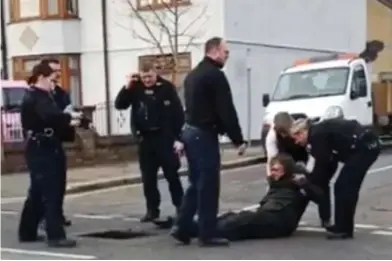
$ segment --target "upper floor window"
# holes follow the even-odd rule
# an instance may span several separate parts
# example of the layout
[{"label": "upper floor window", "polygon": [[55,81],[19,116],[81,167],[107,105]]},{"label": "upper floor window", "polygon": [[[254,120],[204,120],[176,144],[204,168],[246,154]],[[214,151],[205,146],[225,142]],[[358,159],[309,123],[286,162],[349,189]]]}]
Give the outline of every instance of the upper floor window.
[{"label": "upper floor window", "polygon": [[173,7],[177,5],[178,6],[190,5],[191,4],[191,0],[137,0],[137,9],[140,10],[155,10]]},{"label": "upper floor window", "polygon": [[41,59],[46,58],[52,58],[57,59],[60,63],[60,74],[59,85],[63,88],[68,91],[71,97],[71,100],[74,105],[81,105],[81,80],[80,59],[80,55],[70,55],[53,55],[31,56],[14,57],[12,60],[13,66],[13,78],[17,80],[24,80],[29,77],[34,66],[39,63]]},{"label": "upper floor window", "polygon": [[78,0],[9,0],[10,6],[10,22],[16,22],[30,20],[61,19],[74,18],[78,17]]}]

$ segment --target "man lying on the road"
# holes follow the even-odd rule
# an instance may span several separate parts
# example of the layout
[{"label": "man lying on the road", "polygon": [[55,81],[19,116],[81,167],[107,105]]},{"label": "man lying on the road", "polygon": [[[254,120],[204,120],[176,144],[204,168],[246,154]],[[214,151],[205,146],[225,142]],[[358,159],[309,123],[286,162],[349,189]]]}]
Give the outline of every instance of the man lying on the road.
[{"label": "man lying on the road", "polygon": [[[228,212],[222,215],[218,218],[218,233],[228,239],[233,241],[238,240],[252,239],[289,237],[297,228],[300,220],[308,204],[310,199],[318,202],[323,192],[317,187],[311,184],[306,177],[308,174],[305,167],[296,164],[291,156],[280,154],[271,159],[269,163],[270,176],[268,180],[271,187],[259,204],[258,208],[253,211]],[[197,228],[196,224],[190,230],[191,234],[197,236]],[[191,240],[178,240],[182,243],[188,244]]]}]

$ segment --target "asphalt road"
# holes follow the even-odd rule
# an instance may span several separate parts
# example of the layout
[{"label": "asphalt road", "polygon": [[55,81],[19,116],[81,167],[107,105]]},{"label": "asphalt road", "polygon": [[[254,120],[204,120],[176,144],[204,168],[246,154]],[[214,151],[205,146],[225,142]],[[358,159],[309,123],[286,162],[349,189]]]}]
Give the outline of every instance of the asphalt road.
[{"label": "asphalt road", "polygon": [[[304,216],[300,227],[294,236],[286,239],[249,241],[234,243],[228,248],[205,249],[199,248],[196,244],[186,247],[176,245],[167,234],[167,231],[159,230],[150,225],[139,224],[138,220],[144,213],[144,201],[140,185],[134,185],[68,196],[65,204],[67,216],[73,220],[73,226],[67,229],[69,236],[77,237],[80,247],[73,249],[48,249],[44,243],[23,244],[17,243],[17,224],[22,202],[2,204],[1,226],[1,259],[170,259],[358,259],[392,259],[392,152],[382,154],[373,166],[364,183],[357,213],[357,231],[355,240],[343,241],[329,241],[325,239],[323,230],[318,227],[317,209],[311,204]],[[265,178],[265,166],[258,165],[239,169],[222,172],[221,211],[243,208],[258,203],[266,189]],[[144,237],[128,239],[107,239],[87,237],[83,234],[108,230],[118,230],[125,231],[130,228],[134,231],[146,233]],[[162,180],[159,184],[162,194],[162,215],[170,215],[174,210],[171,205],[166,182]],[[185,178],[183,182],[186,187]]]}]

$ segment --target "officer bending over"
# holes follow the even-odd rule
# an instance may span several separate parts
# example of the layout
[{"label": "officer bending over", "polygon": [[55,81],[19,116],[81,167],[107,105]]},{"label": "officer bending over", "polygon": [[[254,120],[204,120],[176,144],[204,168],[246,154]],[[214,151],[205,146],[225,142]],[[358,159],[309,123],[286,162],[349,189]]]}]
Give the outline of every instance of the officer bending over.
[{"label": "officer bending over", "polygon": [[340,239],[353,238],[354,228],[354,218],[361,185],[368,170],[378,157],[380,150],[379,138],[370,130],[360,125],[356,120],[334,119],[325,120],[317,124],[311,125],[307,120],[301,119],[293,123],[291,134],[298,144],[309,147],[310,153],[315,158],[315,165],[312,174],[320,177],[327,176],[329,160],[334,153],[336,158],[344,164],[335,183],[335,225],[329,228],[328,239]]},{"label": "officer bending over", "polygon": [[25,152],[27,165],[30,172],[30,186],[27,198],[24,204],[19,226],[19,240],[22,242],[32,242],[44,239],[37,234],[38,223],[44,218],[46,225],[45,227],[49,246],[58,247],[72,247],[76,245],[76,240],[66,239],[66,234],[63,226],[62,207],[62,188],[64,180],[59,167],[62,163],[63,159],[61,141],[62,132],[69,126],[79,126],[81,114],[76,113],[68,114],[61,111],[54,101],[50,93],[54,71],[46,64],[38,64],[33,69],[32,75],[28,82],[31,87],[24,97],[21,108],[21,120],[26,142]]},{"label": "officer bending over", "polygon": [[182,105],[177,93],[176,88],[173,84],[157,75],[156,71],[152,64],[147,64],[142,69],[140,75],[133,75],[127,84],[121,89],[116,98],[115,103],[116,109],[123,110],[132,106],[131,115],[131,126],[133,133],[137,136],[139,143],[139,163],[142,175],[144,194],[146,199],[147,211],[146,215],[141,220],[141,222],[149,222],[158,219],[160,214],[160,194],[158,189],[157,180],[158,170],[161,166],[165,177],[168,182],[173,205],[178,209],[181,205],[183,195],[183,191],[178,172],[180,165],[178,152],[182,149],[179,140],[182,127],[184,123],[184,118]]}]

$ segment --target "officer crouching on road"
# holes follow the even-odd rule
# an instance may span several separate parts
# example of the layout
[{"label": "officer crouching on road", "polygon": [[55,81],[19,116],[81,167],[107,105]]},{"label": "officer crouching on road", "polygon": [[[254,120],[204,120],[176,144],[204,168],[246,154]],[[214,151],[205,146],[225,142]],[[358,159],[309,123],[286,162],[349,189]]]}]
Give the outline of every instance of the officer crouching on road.
[{"label": "officer crouching on road", "polygon": [[69,126],[79,126],[81,113],[65,113],[58,108],[51,95],[52,81],[55,72],[46,64],[38,64],[33,69],[32,75],[27,82],[31,87],[24,97],[21,107],[21,120],[26,142],[25,152],[27,165],[30,172],[30,186],[27,198],[24,204],[19,226],[19,238],[20,242],[32,242],[44,239],[37,234],[38,225],[42,218],[45,220],[48,245],[54,247],[75,247],[76,241],[71,239],[67,239],[63,225],[62,212],[62,197],[63,175],[59,169],[59,164],[61,165],[63,160],[61,141],[62,132]]},{"label": "officer crouching on road", "polygon": [[368,170],[377,159],[380,152],[380,145],[378,137],[370,130],[360,125],[356,120],[334,119],[325,120],[317,124],[312,125],[305,119],[299,119],[293,123],[291,130],[291,134],[298,144],[307,146],[315,160],[315,164],[312,175],[328,176],[328,167],[332,153],[344,165],[340,172],[335,184],[335,225],[328,228],[328,239],[342,239],[353,238],[354,228],[354,218],[360,189],[365,176]]},{"label": "officer crouching on road", "polygon": [[132,106],[131,115],[131,127],[133,132],[137,137],[139,141],[139,162],[142,178],[144,193],[146,200],[147,213],[142,217],[141,222],[150,222],[158,219],[160,215],[160,194],[157,184],[157,179],[158,169],[162,167],[164,176],[168,183],[172,201],[177,210],[181,205],[183,194],[183,189],[178,172],[180,165],[179,157],[178,153],[182,150],[182,143],[178,141],[180,138],[181,130],[184,123],[184,117],[182,105],[177,93],[174,85],[157,74],[152,64],[145,64],[141,70],[140,75],[136,74],[132,75],[127,84],[121,89],[116,98],[115,103],[116,109],[123,110]]}]

